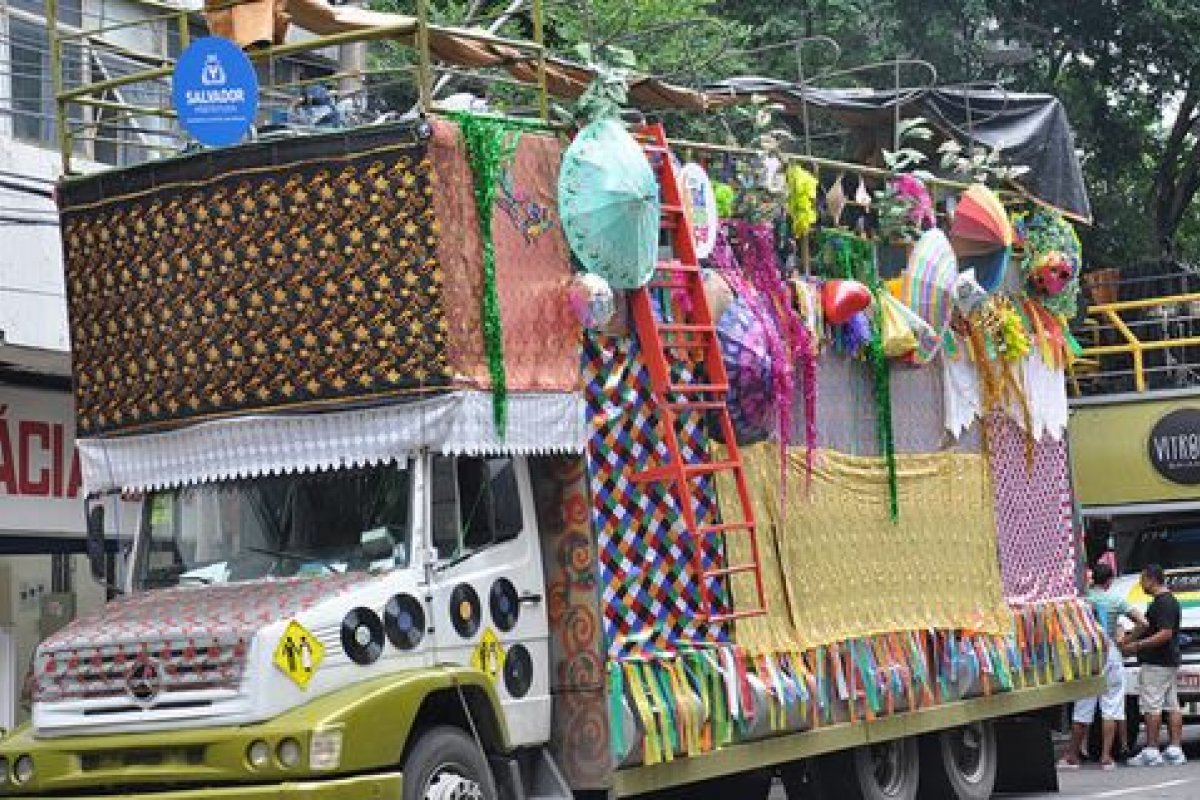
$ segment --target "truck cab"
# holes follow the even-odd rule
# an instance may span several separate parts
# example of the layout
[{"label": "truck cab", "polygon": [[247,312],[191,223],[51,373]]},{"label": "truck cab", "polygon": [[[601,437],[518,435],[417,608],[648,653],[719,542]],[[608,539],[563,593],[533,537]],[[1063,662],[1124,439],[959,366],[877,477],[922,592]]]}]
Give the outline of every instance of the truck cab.
[{"label": "truck cab", "polygon": [[[7,789],[41,794],[101,783],[116,787],[162,782],[169,765],[172,783],[238,781],[347,769],[347,762],[390,756],[389,762],[361,765],[377,769],[394,766],[426,729],[465,713],[490,751],[505,752],[546,741],[551,734],[544,582],[528,460],[510,456],[447,456],[426,452],[390,463],[163,488],[145,494],[126,578],[125,596],[42,643],[34,658],[32,726],[5,744],[25,751],[27,780]],[[39,743],[71,736],[46,757],[39,757]],[[125,741],[120,751],[104,737],[113,733]],[[62,759],[75,759],[76,769],[63,769]]]}]

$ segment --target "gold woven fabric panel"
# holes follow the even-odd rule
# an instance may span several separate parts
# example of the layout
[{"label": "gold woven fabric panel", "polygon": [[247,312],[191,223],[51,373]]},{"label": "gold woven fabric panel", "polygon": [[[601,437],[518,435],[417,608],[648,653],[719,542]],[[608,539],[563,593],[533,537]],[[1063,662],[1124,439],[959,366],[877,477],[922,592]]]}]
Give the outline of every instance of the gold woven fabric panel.
[{"label": "gold woven fabric panel", "polygon": [[[756,652],[804,649],[877,633],[934,628],[999,633],[1006,613],[996,552],[990,480],[979,454],[947,453],[897,456],[900,499],[900,519],[893,525],[887,510],[887,472],[882,458],[854,457],[823,449],[817,454],[810,497],[806,496],[803,449],[789,450],[787,490],[781,514],[779,450],[767,444],[742,449],[759,529],[758,537],[769,615],[738,622],[736,641]],[[738,519],[736,495],[727,479],[720,489],[724,519]],[[749,561],[746,536],[729,536],[730,563]],[[745,582],[734,582],[735,597],[750,597]]]},{"label": "gold woven fabric panel", "polygon": [[63,208],[63,237],[74,361],[78,424],[81,435],[127,432],[180,422],[276,408],[308,408],[427,390],[448,385],[441,271],[436,255],[438,226],[433,213],[431,167],[422,144],[388,145],[348,158],[332,145],[324,157],[310,145],[293,160],[264,167],[222,169],[220,154],[172,166],[178,182]]}]

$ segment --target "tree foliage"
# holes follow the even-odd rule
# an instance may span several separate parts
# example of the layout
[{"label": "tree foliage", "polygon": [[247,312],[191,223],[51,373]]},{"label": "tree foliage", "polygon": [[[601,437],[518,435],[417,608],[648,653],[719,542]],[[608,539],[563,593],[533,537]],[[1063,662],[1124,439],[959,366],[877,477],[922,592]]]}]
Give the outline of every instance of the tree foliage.
[{"label": "tree foliage", "polygon": [[[1116,265],[1160,257],[1200,261],[1200,217],[1196,202],[1200,179],[1200,3],[1175,0],[546,0],[546,41],[553,51],[577,60],[631,58],[637,68],[690,85],[745,73],[796,81],[800,74],[821,84],[891,86],[898,76],[893,66],[847,72],[843,69],[893,59],[918,59],[933,65],[940,84],[995,80],[1013,91],[1051,92],[1062,99],[1075,128],[1097,223],[1083,235],[1091,262]],[[742,110],[672,121],[675,129],[693,135],[749,141],[754,121]],[[436,19],[457,23],[504,9],[506,0],[432,0]],[[815,35],[831,37],[842,49],[836,64],[830,47],[808,44],[798,60],[795,48],[757,49]],[[815,115],[814,130],[820,146],[833,156],[846,147],[838,131]],[[525,12],[510,21],[501,32],[528,38],[533,31]],[[413,14],[414,0],[372,0],[372,6]],[[898,75],[902,86],[927,82],[925,71],[906,65]]]}]

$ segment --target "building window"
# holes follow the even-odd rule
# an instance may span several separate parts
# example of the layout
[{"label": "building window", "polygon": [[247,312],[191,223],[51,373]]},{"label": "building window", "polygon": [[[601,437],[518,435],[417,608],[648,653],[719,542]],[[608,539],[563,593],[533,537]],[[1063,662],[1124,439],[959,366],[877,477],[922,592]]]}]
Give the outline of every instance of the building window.
[{"label": "building window", "polygon": [[[13,134],[18,139],[48,145],[56,141],[57,133],[53,75],[51,71],[50,42],[44,16],[46,4],[29,0],[9,0],[8,30]],[[64,45],[62,64],[64,87],[80,86],[84,74],[78,42]],[[58,19],[61,25],[76,27],[82,24],[81,0],[60,2]],[[73,106],[71,113],[72,121],[82,120],[82,109]]]},{"label": "building window", "polygon": [[[82,0],[59,0],[58,7],[58,22],[63,25],[78,28],[82,27]],[[46,0],[7,0],[7,5],[10,10],[24,11],[36,16],[44,18],[46,14]]]}]

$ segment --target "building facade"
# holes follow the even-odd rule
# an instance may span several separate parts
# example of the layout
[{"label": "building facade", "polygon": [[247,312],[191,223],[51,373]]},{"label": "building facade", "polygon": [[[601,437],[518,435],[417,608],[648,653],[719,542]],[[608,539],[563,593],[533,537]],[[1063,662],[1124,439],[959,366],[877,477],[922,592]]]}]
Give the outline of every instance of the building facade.
[{"label": "building facade", "polygon": [[[61,134],[56,118],[56,89],[95,83],[171,63],[189,39],[207,35],[198,0],[58,0],[53,37],[45,0],[0,0],[0,729],[10,728],[22,719],[21,690],[36,643],[74,616],[105,601],[108,592],[91,578],[84,553],[84,497],[75,453],[69,336],[54,186],[62,173]],[[140,116],[115,108],[116,104],[163,109],[170,107],[169,80],[121,86],[102,96],[102,104],[70,106],[66,119],[71,135],[72,171],[86,171],[136,163],[177,153],[185,143],[168,118],[151,114]],[[307,61],[275,60],[259,63],[260,81],[266,88],[333,72],[334,57]],[[259,105],[264,115],[289,103],[287,90],[266,92]],[[129,515],[117,522],[128,537],[137,521]],[[174,14],[181,6],[191,11],[186,26]],[[57,54],[52,47],[52,37],[61,42]]]}]

